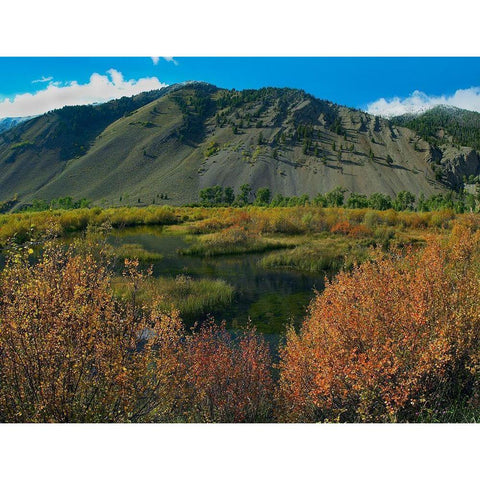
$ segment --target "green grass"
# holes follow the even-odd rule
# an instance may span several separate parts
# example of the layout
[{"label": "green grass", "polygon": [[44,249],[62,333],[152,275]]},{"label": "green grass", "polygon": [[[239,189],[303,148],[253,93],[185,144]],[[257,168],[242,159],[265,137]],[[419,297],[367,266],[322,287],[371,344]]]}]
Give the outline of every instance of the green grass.
[{"label": "green grass", "polygon": [[253,253],[262,253],[271,250],[287,248],[293,247],[290,243],[262,237],[258,234],[250,232],[238,227],[231,227],[216,233],[203,235],[197,238],[195,244],[191,248],[184,249],[179,251],[179,254],[206,257],[226,255]]},{"label": "green grass", "polygon": [[159,253],[146,250],[141,244],[135,244],[137,243],[129,244],[127,243],[115,248],[115,255],[122,259],[128,258],[130,259],[135,258],[141,261],[155,261],[163,259],[163,255]]},{"label": "green grass", "polygon": [[341,237],[337,238],[309,239],[305,238],[304,243],[297,246],[291,250],[272,253],[266,256],[259,261],[260,265],[264,268],[274,268],[291,269],[314,273],[327,272],[334,272],[339,270],[343,267],[347,268],[352,266],[354,262],[360,262],[365,260],[368,256],[368,242],[363,242],[347,239]]},{"label": "green grass", "polygon": [[480,408],[470,405],[464,398],[460,397],[445,409],[432,409],[424,408],[419,414],[416,422],[423,423],[480,423]]},{"label": "green grass", "polygon": [[[197,279],[184,275],[179,275],[174,278],[166,277],[148,278],[143,281],[137,295],[138,301],[145,305],[151,305],[154,300],[158,298],[160,307],[166,311],[170,311],[172,307],[178,309],[184,320],[195,320],[198,315],[206,314],[227,306],[232,302],[234,294],[234,288],[223,280],[215,279]],[[114,290],[119,297],[128,298],[133,291],[124,278],[117,278],[114,283]]]}]

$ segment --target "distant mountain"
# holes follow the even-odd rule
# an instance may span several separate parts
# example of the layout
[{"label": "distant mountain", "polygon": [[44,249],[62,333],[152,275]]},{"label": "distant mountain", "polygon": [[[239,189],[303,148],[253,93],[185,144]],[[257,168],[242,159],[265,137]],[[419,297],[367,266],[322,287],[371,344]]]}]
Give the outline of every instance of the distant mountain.
[{"label": "distant mountain", "polygon": [[427,141],[433,144],[452,143],[480,150],[480,113],[445,105],[440,105],[420,114],[409,114],[391,118],[392,123],[410,128]]},{"label": "distant mountain", "polygon": [[30,116],[28,117],[8,117],[0,119],[0,133],[1,133],[12,128],[17,125],[23,122],[32,118],[34,117]]},{"label": "distant mountain", "polygon": [[432,163],[432,167],[437,173],[437,177],[452,188],[458,189],[462,186],[464,177],[478,177],[480,173],[480,157],[478,153],[480,149],[480,113],[462,109],[451,106],[442,105],[433,108],[423,113],[415,115],[402,115],[391,119],[393,124],[409,128],[419,135],[422,139],[430,144],[430,153],[428,161]]},{"label": "distant mountain", "polygon": [[[403,124],[407,119],[388,120],[313,97],[301,90],[278,88],[239,91],[222,89],[200,82],[191,82],[94,106],[66,107],[24,122],[0,135],[0,201],[9,200],[17,193],[20,206],[36,199],[48,200],[68,195],[78,198],[85,197],[100,205],[140,205],[154,203],[182,204],[197,201],[200,189],[214,185],[231,186],[238,192],[241,185],[249,183],[253,190],[267,186],[273,194],[314,196],[340,186],[351,192],[368,194],[379,192],[393,195],[403,190],[429,195],[445,191],[452,182],[439,169],[437,150],[441,147]],[[472,156],[473,148],[453,145],[449,139],[446,144],[455,158]]]}]

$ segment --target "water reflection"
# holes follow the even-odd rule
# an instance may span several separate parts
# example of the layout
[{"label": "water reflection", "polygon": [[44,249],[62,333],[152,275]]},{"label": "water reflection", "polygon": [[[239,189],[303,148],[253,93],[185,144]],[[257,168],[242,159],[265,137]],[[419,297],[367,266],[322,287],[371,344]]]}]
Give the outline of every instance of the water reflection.
[{"label": "water reflection", "polygon": [[225,319],[231,328],[239,327],[247,323],[249,317],[261,333],[269,334],[282,334],[287,324],[291,322],[298,324],[305,315],[307,306],[314,294],[314,289],[323,290],[323,276],[283,270],[270,270],[260,267],[258,263],[264,254],[252,254],[203,258],[180,255],[177,250],[188,246],[186,238],[177,234],[173,234],[154,226],[155,227],[134,227],[112,232],[109,241],[115,245],[138,243],[148,251],[163,254],[162,260],[151,262],[154,276],[175,276],[181,274],[186,274],[196,278],[223,279],[235,288],[235,297],[233,303],[225,309],[212,312],[217,320]]}]

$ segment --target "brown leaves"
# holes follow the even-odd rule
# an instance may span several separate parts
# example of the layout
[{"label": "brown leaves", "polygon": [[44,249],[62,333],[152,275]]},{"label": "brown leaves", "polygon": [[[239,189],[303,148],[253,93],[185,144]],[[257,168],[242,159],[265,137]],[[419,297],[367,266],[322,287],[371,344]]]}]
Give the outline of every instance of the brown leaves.
[{"label": "brown leaves", "polygon": [[38,263],[32,266],[24,255],[18,253],[10,258],[0,278],[0,420],[6,422],[129,422],[152,421],[215,421],[228,422],[265,420],[271,406],[272,381],[270,375],[270,359],[267,346],[251,329],[235,338],[222,327],[210,322],[187,336],[177,310],[165,315],[154,303],[149,309],[138,305],[136,294],[139,283],[152,272],[141,273],[137,261],[126,261],[124,277],[132,286],[129,300],[121,303],[112,295],[110,271],[98,255],[91,253],[85,248],[79,253],[73,249],[66,251],[59,245],[48,243]]},{"label": "brown leaves", "polygon": [[480,325],[480,279],[478,273],[478,237],[460,228],[447,246],[432,242],[421,252],[408,251],[403,257],[400,253],[358,266],[352,273],[341,272],[312,303],[309,315],[300,333],[289,332],[286,345],[281,354],[280,396],[285,420],[308,421],[316,420],[377,421],[408,419],[424,406],[434,409],[448,403],[450,395],[469,384],[466,378],[468,365],[474,362],[480,345],[478,333]]},{"label": "brown leaves", "polygon": [[[90,254],[80,255],[49,243],[38,264],[32,266],[21,258],[11,258],[1,276],[2,302],[0,312],[1,323],[0,338],[0,414],[3,420],[75,422],[107,421],[136,421],[151,413],[158,402],[157,394],[159,378],[152,366],[162,369],[160,358],[165,355],[165,335],[140,336],[148,328],[162,330],[162,323],[176,321],[160,316],[148,319],[134,308],[118,303],[111,295],[109,271]],[[169,349],[174,338],[179,344],[180,334],[172,328]],[[168,402],[166,397],[160,401]]]},{"label": "brown leaves", "polygon": [[190,421],[225,422],[244,422],[267,421],[272,405],[273,384],[271,376],[271,360],[266,342],[256,335],[253,328],[241,333],[236,339],[227,331],[223,323],[219,326],[209,320],[186,340],[185,356],[187,400]]}]

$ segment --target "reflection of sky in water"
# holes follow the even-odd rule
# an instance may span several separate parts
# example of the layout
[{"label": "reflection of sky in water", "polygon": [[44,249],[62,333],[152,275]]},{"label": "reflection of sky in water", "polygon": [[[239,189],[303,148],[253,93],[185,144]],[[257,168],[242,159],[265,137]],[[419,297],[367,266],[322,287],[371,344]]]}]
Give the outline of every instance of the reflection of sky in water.
[{"label": "reflection of sky in water", "polygon": [[142,245],[148,251],[162,253],[162,259],[153,263],[155,276],[175,276],[182,273],[197,278],[223,279],[235,288],[235,298],[233,304],[222,311],[212,312],[218,320],[225,319],[232,328],[246,324],[249,316],[260,332],[276,334],[283,333],[286,325],[292,321],[298,323],[304,316],[314,288],[321,290],[323,286],[323,274],[315,275],[286,270],[271,270],[260,267],[257,262],[266,254],[239,255],[204,258],[178,255],[176,250],[189,245],[180,235],[161,234],[161,227],[134,227],[113,234],[111,240],[113,244],[133,243]]}]

